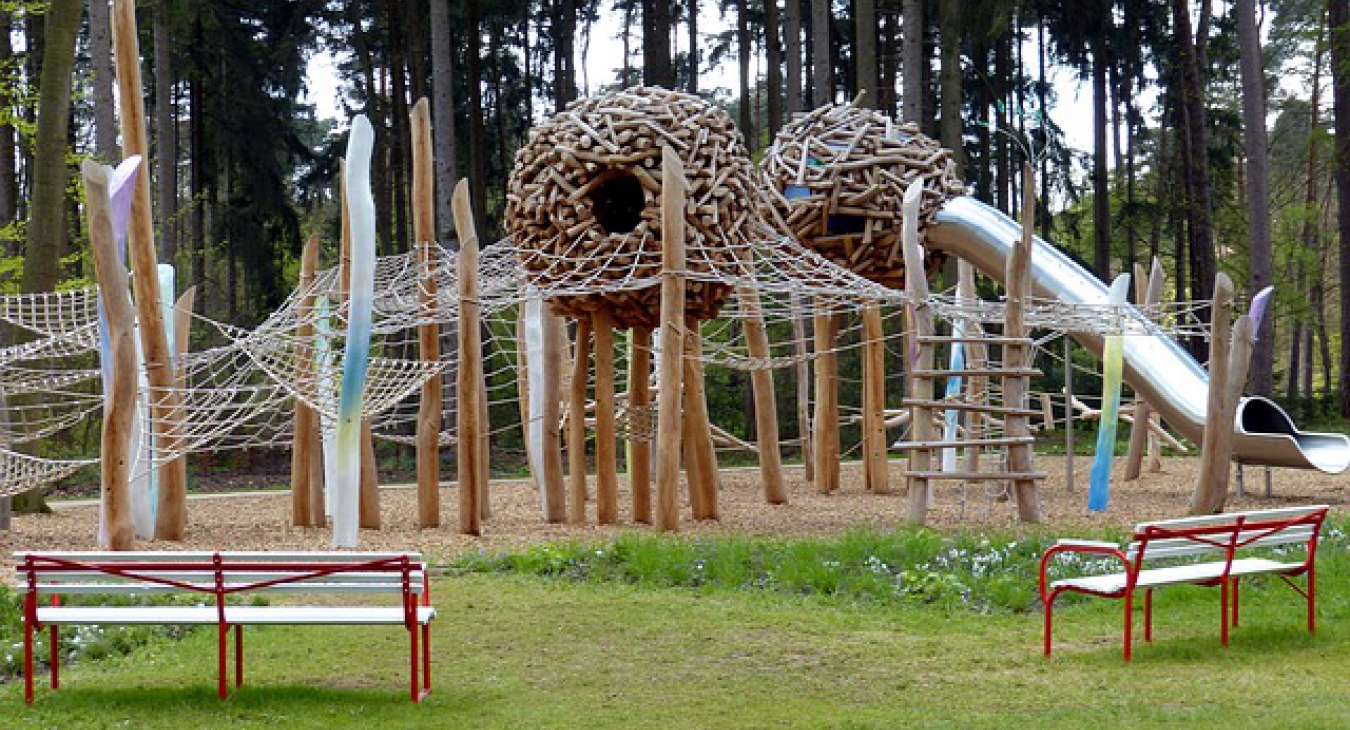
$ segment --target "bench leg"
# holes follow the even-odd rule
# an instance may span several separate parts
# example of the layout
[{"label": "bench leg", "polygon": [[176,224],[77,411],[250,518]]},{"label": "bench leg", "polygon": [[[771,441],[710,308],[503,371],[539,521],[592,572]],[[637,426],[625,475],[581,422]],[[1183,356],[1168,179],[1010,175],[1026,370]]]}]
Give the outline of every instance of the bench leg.
[{"label": "bench leg", "polygon": [[49,640],[50,687],[54,690],[59,689],[59,666],[60,662],[59,629],[57,625],[54,624],[49,627],[50,633]]},{"label": "bench leg", "polygon": [[1152,587],[1145,590],[1144,601],[1144,639],[1147,643],[1152,641],[1152,613],[1153,591]]},{"label": "bench leg", "polygon": [[24,675],[25,687],[24,694],[26,703],[31,705],[34,699],[34,627],[32,621],[33,608],[32,604],[33,596],[30,594],[25,597],[24,634]]},{"label": "bench leg", "polygon": [[1053,602],[1056,594],[1051,593],[1045,603],[1044,610],[1043,651],[1045,657],[1050,657],[1052,649]]},{"label": "bench leg", "polygon": [[1307,622],[1309,633],[1315,633],[1315,569],[1310,568],[1307,573]]},{"label": "bench leg", "polygon": [[421,697],[421,688],[419,678],[419,662],[418,651],[420,639],[417,625],[415,624],[409,628],[410,634],[410,674],[411,678],[410,691],[411,700],[415,703],[419,702]]},{"label": "bench leg", "polygon": [[227,637],[229,630],[229,625],[221,623],[218,627],[218,693],[219,699],[224,700],[228,699],[227,674]]},{"label": "bench leg", "polygon": [[1224,647],[1229,646],[1229,579],[1223,578],[1220,585],[1221,589],[1221,642]]},{"label": "bench leg", "polygon": [[431,668],[430,645],[430,624],[423,624],[421,628],[422,634],[423,666],[423,694],[428,693],[431,688]]},{"label": "bench leg", "polygon": [[1231,626],[1235,628],[1239,626],[1240,600],[1239,586],[1240,584],[1240,578],[1232,578],[1232,615]]},{"label": "bench leg", "polygon": [[1124,661],[1130,662],[1132,654],[1132,621],[1133,599],[1132,591],[1127,591],[1124,596],[1124,618],[1123,641],[1123,653]]},{"label": "bench leg", "polygon": [[243,660],[244,652],[243,629],[243,625],[235,625],[234,629],[235,637],[235,687],[241,687],[244,680]]}]

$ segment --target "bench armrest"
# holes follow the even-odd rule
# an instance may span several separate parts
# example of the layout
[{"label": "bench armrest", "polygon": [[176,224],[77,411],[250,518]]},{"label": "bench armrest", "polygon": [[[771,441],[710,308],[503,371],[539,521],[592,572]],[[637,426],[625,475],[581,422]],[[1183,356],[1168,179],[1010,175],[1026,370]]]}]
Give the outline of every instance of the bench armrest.
[{"label": "bench armrest", "polygon": [[1041,560],[1038,585],[1040,596],[1044,604],[1048,605],[1051,599],[1049,588],[1048,567],[1057,554],[1066,553],[1086,554],[1107,557],[1113,557],[1120,561],[1127,576],[1131,573],[1132,566],[1124,551],[1115,543],[1099,541],[1063,539],[1046,551]]},{"label": "bench armrest", "polygon": [[1075,539],[1061,539],[1056,542],[1056,547],[1075,548],[1097,548],[1109,550],[1119,550],[1119,545],[1113,542]]}]

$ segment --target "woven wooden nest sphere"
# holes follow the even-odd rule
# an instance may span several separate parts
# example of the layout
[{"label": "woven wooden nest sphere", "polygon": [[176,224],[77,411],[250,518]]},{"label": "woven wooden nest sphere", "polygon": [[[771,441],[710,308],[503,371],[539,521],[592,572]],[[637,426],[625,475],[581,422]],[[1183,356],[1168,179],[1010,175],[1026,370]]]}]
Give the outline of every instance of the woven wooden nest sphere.
[{"label": "woven wooden nest sphere", "polygon": [[[543,291],[557,315],[580,316],[607,307],[619,327],[656,326],[659,313],[659,285],[633,289],[633,280],[659,276],[661,268],[661,153],[666,144],[682,158],[687,185],[686,228],[687,270],[700,273],[734,261],[736,253],[730,244],[745,241],[757,219],[754,201],[755,172],[739,131],[726,113],[694,95],[652,87],[634,87],[616,93],[579,100],[531,131],[527,144],[519,150],[508,186],[505,222],[529,282]],[[728,285],[689,281],[685,314],[698,319],[714,318],[732,291]]]},{"label": "woven wooden nest sphere", "polygon": [[[964,194],[965,188],[957,177],[951,153],[911,124],[898,125],[881,112],[848,104],[823,106],[791,122],[778,133],[761,166],[761,178],[778,216],[768,218],[787,226],[785,233],[834,262],[869,279],[896,288],[904,287],[904,264],[901,243],[901,204],[905,190],[913,182],[922,181],[921,225],[930,222],[938,209],[951,197]],[[930,252],[924,264],[930,277],[940,268],[945,255]]]}]

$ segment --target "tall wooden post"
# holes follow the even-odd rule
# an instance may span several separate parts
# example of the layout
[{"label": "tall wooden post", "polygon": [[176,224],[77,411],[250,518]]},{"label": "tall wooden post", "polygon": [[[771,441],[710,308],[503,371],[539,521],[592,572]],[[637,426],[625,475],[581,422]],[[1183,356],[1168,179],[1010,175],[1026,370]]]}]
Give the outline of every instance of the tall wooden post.
[{"label": "tall wooden post", "polygon": [[[903,198],[902,246],[905,265],[906,291],[911,301],[906,305],[910,329],[916,334],[909,341],[917,344],[917,362],[907,347],[905,354],[909,379],[909,398],[921,402],[931,402],[935,396],[932,378],[914,376],[915,371],[928,371],[933,369],[933,347],[924,341],[934,335],[933,315],[928,300],[929,293],[918,228],[919,206],[922,196],[922,183],[916,182],[908,187]],[[930,501],[930,480],[923,476],[909,476],[908,481],[908,522],[918,525],[925,524]],[[930,408],[917,406],[913,408],[911,426],[914,442],[932,443],[936,436]],[[907,471],[918,474],[930,473],[932,469],[932,449],[921,448],[909,451]]]},{"label": "tall wooden post", "polygon": [[[1125,481],[1138,479],[1142,470],[1146,447],[1150,439],[1151,407],[1142,396],[1136,395],[1133,412],[1133,419],[1124,475]],[[1144,278],[1142,265],[1135,265],[1135,279],[1137,300],[1142,306],[1147,307],[1155,304],[1161,299],[1164,275],[1161,263],[1155,257],[1148,279]]]},{"label": "tall wooden post", "polygon": [[[438,295],[436,273],[439,267],[434,195],[434,162],[429,101],[422,97],[412,111],[412,184],[414,240],[417,248],[419,268],[419,296],[422,321],[418,328],[419,356],[425,362],[432,363],[440,361],[439,327],[436,321]],[[443,383],[439,373],[423,383],[417,420],[416,440],[418,522],[421,528],[440,526],[439,463],[440,459],[439,440],[443,402]]]},{"label": "tall wooden post", "polygon": [[683,375],[684,427],[683,431],[686,471],[692,514],[695,519],[719,519],[720,511],[718,500],[719,476],[715,450],[712,439],[710,418],[708,410],[701,354],[701,335],[697,320],[687,319]]},{"label": "tall wooden post", "polygon": [[885,373],[884,354],[885,350],[883,324],[879,305],[870,302],[862,311],[864,341],[862,350],[863,368],[863,443],[866,489],[877,494],[888,493],[887,437],[885,423]]},{"label": "tall wooden post", "polygon": [[128,291],[128,276],[117,250],[109,199],[110,169],[86,159],[81,166],[85,191],[89,235],[107,323],[111,377],[105,402],[101,444],[101,480],[106,529],[107,548],[114,550],[128,550],[134,547],[134,532],[131,518],[129,488],[132,455],[130,451],[129,436],[135,414],[135,404],[138,379],[134,338],[135,315]]},{"label": "tall wooden post", "polygon": [[1229,386],[1228,360],[1232,334],[1231,321],[1231,309],[1234,288],[1230,278],[1221,271],[1216,277],[1211,314],[1211,332],[1208,398],[1199,472],[1189,508],[1191,514],[1198,515],[1220,512],[1225,501],[1230,464],[1225,455],[1224,440],[1231,440],[1233,424],[1230,418],[1226,423],[1223,417]]},{"label": "tall wooden post", "polygon": [[[812,452],[812,440],[809,410],[810,378],[811,378],[807,355],[805,321],[802,315],[794,314],[791,323],[794,343],[794,351],[797,361],[795,368],[795,382],[797,406],[797,416],[801,457],[803,464],[805,480],[809,483],[814,482],[815,474]],[[797,310],[798,297],[794,294],[791,299],[793,310]]]},{"label": "tall wooden post", "polygon": [[742,289],[738,295],[745,317],[743,326],[749,358],[763,364],[752,370],[751,376],[755,413],[759,467],[765,501],[770,504],[785,504],[788,500],[783,474],[779,441],[777,407],[772,372],[768,369],[770,350],[758,293],[752,289]]},{"label": "tall wooden post", "polygon": [[[1032,238],[1035,225],[1035,181],[1030,162],[1023,167],[1022,235],[1016,243],[1007,265],[1005,278],[1007,293],[1005,309],[1004,336],[1008,338],[1023,338],[1027,336],[1024,320],[1024,311],[1031,294],[1030,270],[1032,250]],[[1041,519],[1037,480],[1026,476],[1034,471],[1033,443],[1015,443],[1007,446],[1008,469],[1017,475],[1012,483],[1020,521],[1037,524]],[[1028,378],[1023,375],[1004,378],[1004,405],[1016,409],[1027,408]],[[1003,347],[1004,368],[1030,368],[1030,353],[1025,346],[1011,340]],[[1005,418],[1005,431],[1009,438],[1029,437],[1031,433],[1028,416],[1011,411]]]},{"label": "tall wooden post", "polygon": [[540,478],[545,494],[545,519],[551,523],[562,523],[566,517],[566,500],[560,436],[560,409],[566,340],[566,335],[562,319],[550,312],[547,303],[541,303],[541,312],[544,329],[544,382],[539,386],[543,388],[543,408],[540,416],[543,420],[543,438],[541,459],[544,471]]},{"label": "tall wooden post", "polygon": [[588,315],[577,318],[576,339],[573,349],[573,369],[569,391],[568,449],[569,475],[568,521],[574,524],[584,524],[586,520],[586,503],[588,499],[585,421],[590,359],[591,319]]},{"label": "tall wooden post", "polygon": [[[136,178],[128,237],[133,268],[132,275],[143,355],[149,385],[157,394],[151,401],[154,435],[159,449],[171,453],[177,449],[177,435],[172,425],[179,417],[180,396],[174,388],[174,374],[164,325],[158,281],[158,264],[154,244],[154,230],[148,172]],[[124,156],[140,155],[147,166],[149,161],[134,0],[115,0],[112,17],[114,49]],[[160,490],[155,532],[157,539],[180,541],[184,537],[186,522],[186,473],[169,463],[160,466]]]},{"label": "tall wooden post", "polygon": [[592,315],[594,322],[595,401],[596,479],[597,523],[603,525],[615,524],[618,520],[617,450],[615,412],[615,382],[613,340],[613,319],[608,309],[600,308]]},{"label": "tall wooden post", "polygon": [[481,535],[481,507],[480,503],[481,473],[487,466],[480,463],[482,452],[479,441],[481,397],[480,396],[483,373],[477,274],[480,242],[474,225],[467,180],[462,179],[456,186],[452,203],[456,228],[460,244],[457,273],[457,291],[459,302],[458,340],[460,360],[457,371],[457,392],[461,395],[457,412],[457,449],[459,520],[460,533],[472,535]]},{"label": "tall wooden post", "polygon": [[638,523],[650,524],[652,520],[651,499],[651,472],[650,405],[651,401],[650,386],[652,331],[650,327],[636,326],[632,331],[628,388],[628,405],[631,423],[630,428],[642,431],[629,442],[627,465],[632,496],[633,520]]},{"label": "tall wooden post", "polygon": [[[816,397],[815,410],[812,426],[812,452],[817,492],[827,495],[836,490],[839,485],[838,383],[837,378],[837,362],[834,350],[838,315],[824,310],[813,317],[815,356],[814,372]],[[821,308],[829,306],[822,302]]]},{"label": "tall wooden post", "polygon": [[671,532],[679,530],[679,470],[681,447],[684,340],[685,280],[685,212],[687,192],[682,162],[672,148],[663,145],[661,206],[662,274],[660,307],[661,351],[658,416],[656,489],[657,487],[656,524],[660,530]]},{"label": "tall wooden post", "polygon": [[[319,480],[315,481],[314,460],[315,450],[320,448],[319,440],[318,415],[311,406],[297,397],[295,404],[293,446],[291,467],[292,503],[292,525],[299,527],[315,526],[314,492],[322,493],[321,469],[318,474]],[[312,322],[315,298],[311,292],[317,269],[319,256],[319,243],[317,234],[311,234],[303,248],[299,276],[299,290],[304,292],[299,305],[300,324],[297,329],[296,374],[299,388],[312,388],[314,384],[314,349],[311,343],[315,334]]]}]

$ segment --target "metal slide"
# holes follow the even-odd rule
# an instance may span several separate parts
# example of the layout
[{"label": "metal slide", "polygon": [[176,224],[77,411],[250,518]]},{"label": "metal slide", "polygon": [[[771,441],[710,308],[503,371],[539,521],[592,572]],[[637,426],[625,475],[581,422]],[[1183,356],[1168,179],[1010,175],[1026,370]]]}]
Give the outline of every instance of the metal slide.
[{"label": "metal slide", "polygon": [[[1202,442],[1208,394],[1208,378],[1204,369],[1170,337],[1128,336],[1124,338],[1125,381],[1157,409],[1170,426],[1195,443]],[[1244,397],[1237,409],[1233,458],[1247,464],[1314,469],[1337,474],[1350,467],[1350,438],[1340,434],[1301,433],[1281,407],[1263,397]],[[1013,243],[1021,237],[1021,226],[995,209],[968,197],[951,199],[936,215],[936,224],[926,228],[927,244],[971,262],[975,267],[1002,283]],[[1107,285],[1046,241],[1035,237],[1031,261],[1033,294],[1073,304],[1103,305],[1107,300]],[[1103,344],[1101,335],[1073,333],[1074,339],[1101,357]]]}]

